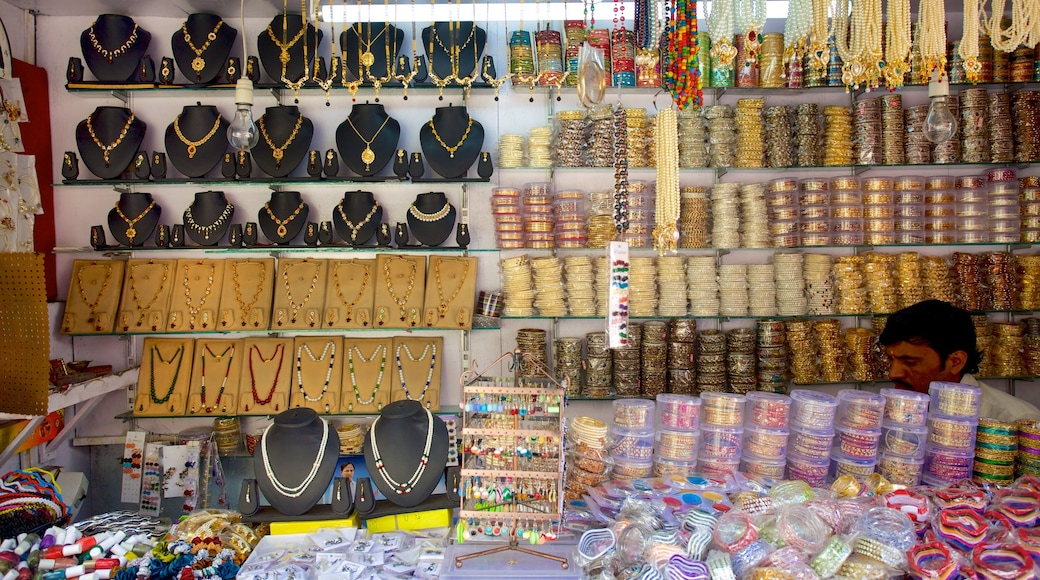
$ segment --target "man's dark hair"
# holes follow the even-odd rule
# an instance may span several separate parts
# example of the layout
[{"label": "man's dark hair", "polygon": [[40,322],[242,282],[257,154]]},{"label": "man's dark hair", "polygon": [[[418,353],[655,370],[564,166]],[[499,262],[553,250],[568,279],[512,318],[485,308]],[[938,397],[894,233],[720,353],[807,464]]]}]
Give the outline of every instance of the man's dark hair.
[{"label": "man's dark hair", "polygon": [[943,364],[952,352],[960,350],[967,353],[967,360],[962,372],[967,374],[976,373],[982,357],[977,347],[975,327],[968,312],[947,302],[938,300],[926,300],[902,309],[890,316],[878,340],[881,345],[888,346],[904,341],[912,344],[929,346],[937,352]]}]

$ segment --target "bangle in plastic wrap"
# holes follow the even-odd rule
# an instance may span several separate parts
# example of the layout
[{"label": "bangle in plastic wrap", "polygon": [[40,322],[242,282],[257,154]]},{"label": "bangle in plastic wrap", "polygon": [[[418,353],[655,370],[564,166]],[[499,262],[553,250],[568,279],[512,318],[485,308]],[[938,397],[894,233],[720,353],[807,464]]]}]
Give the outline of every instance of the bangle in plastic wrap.
[{"label": "bangle in plastic wrap", "polygon": [[757,529],[747,514],[739,512],[728,512],[720,517],[714,531],[714,538],[717,545],[728,554],[734,554],[744,549],[758,539]]},{"label": "bangle in plastic wrap", "polygon": [[951,580],[957,576],[958,566],[946,545],[938,540],[914,546],[909,553],[909,575],[915,580]]},{"label": "bangle in plastic wrap", "polygon": [[877,506],[865,511],[855,525],[854,529],[867,537],[902,551],[909,549],[915,542],[916,538],[913,522],[898,510],[886,507]]},{"label": "bangle in plastic wrap", "polygon": [[826,523],[813,511],[807,507],[794,505],[796,506],[788,506],[778,514],[776,525],[781,538],[786,545],[795,547],[811,553],[821,549],[830,533]]},{"label": "bangle in plastic wrap", "polygon": [[1025,550],[1031,554],[1035,561],[1040,561],[1040,528],[1020,528],[1015,531],[1019,543]]},{"label": "bangle in plastic wrap", "polygon": [[965,507],[980,512],[986,508],[987,500],[985,493],[981,490],[950,487],[945,489],[935,491],[933,495],[935,503],[940,510],[944,510],[950,508]]},{"label": "bangle in plastic wrap", "polygon": [[764,540],[756,540],[738,552],[731,556],[731,564],[733,572],[738,578],[744,578],[747,572],[754,568],[768,556],[772,549]]},{"label": "bangle in plastic wrap", "polygon": [[712,533],[711,529],[703,526],[697,526],[690,532],[690,536],[687,545],[687,554],[692,558],[696,560],[703,560],[705,552],[712,539]]},{"label": "bangle in plastic wrap", "polygon": [[972,563],[982,579],[1000,580],[1004,579],[1023,580],[1036,579],[1034,563],[1031,556],[1024,548],[1015,544],[1006,543],[995,545],[980,545],[972,553]]},{"label": "bangle in plastic wrap", "polygon": [[814,493],[807,482],[800,480],[790,480],[777,483],[769,492],[769,496],[777,502],[781,504],[801,504],[814,498]]},{"label": "bangle in plastic wrap", "polygon": [[888,493],[884,495],[885,506],[900,511],[910,518],[914,522],[921,522],[928,521],[931,513],[928,499],[924,496],[905,489],[900,489]]},{"label": "bangle in plastic wrap", "polygon": [[831,538],[825,547],[814,557],[810,563],[810,567],[822,578],[828,578],[834,575],[845,561],[852,553],[852,548],[844,541],[839,537],[836,536]]},{"label": "bangle in plastic wrap", "polygon": [[853,552],[880,562],[894,569],[903,569],[906,565],[906,554],[898,549],[873,538],[867,537],[861,537],[854,544]]},{"label": "bangle in plastic wrap", "polygon": [[961,507],[940,511],[935,532],[944,540],[955,548],[966,551],[971,551],[985,540],[989,525],[987,521],[978,513],[968,508]]},{"label": "bangle in plastic wrap", "polygon": [[992,507],[1012,521],[1016,527],[1030,528],[1035,526],[1040,515],[1040,493],[1014,490],[999,490],[994,499]]},{"label": "bangle in plastic wrap", "polygon": [[713,550],[709,552],[706,562],[712,580],[736,580],[730,561],[730,556],[726,553],[721,551]]}]

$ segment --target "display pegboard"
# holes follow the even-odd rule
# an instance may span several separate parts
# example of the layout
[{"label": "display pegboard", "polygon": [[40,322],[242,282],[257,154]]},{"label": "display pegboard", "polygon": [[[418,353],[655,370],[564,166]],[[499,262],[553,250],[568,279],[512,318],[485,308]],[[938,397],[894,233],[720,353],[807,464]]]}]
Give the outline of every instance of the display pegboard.
[{"label": "display pegboard", "polygon": [[0,384],[4,384],[4,395],[0,400],[0,412],[25,415],[44,415],[48,412],[49,339],[43,254],[21,253],[0,253],[0,343],[5,345],[4,356],[0,358]]}]

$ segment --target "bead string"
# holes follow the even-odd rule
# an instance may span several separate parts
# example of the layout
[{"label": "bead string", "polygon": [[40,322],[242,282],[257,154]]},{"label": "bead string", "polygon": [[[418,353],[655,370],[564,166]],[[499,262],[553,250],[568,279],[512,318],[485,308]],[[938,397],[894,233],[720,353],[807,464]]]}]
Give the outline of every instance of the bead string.
[{"label": "bead string", "polygon": [[200,400],[207,413],[212,412],[212,407],[207,407],[206,380],[206,356],[207,354],[217,362],[221,362],[226,355],[228,358],[228,364],[219,390],[214,405],[219,407],[226,385],[231,368],[235,351],[234,344],[228,345],[223,352],[218,355],[213,352],[207,343],[204,348],[201,358],[202,369],[201,373]]},{"label": "bead string", "polygon": [[733,38],[735,27],[734,0],[714,0],[711,4],[711,10],[707,17],[708,32],[711,42],[710,55],[714,67],[725,73],[732,69],[733,61],[737,53],[736,49],[733,45]]},{"label": "bead string", "polygon": [[660,111],[657,115],[656,144],[657,203],[655,210],[655,227],[653,231],[654,245],[660,256],[676,251],[678,243],[678,222],[680,215],[680,192],[679,187],[677,111],[670,107]]},{"label": "bead string", "polygon": [[[887,20],[885,32],[886,36],[884,66],[883,71],[887,87],[891,90],[896,90],[902,86],[905,73],[910,70],[909,55],[912,47],[911,26],[911,12],[909,0],[888,0],[887,7]],[[966,5],[972,2],[976,2],[980,0],[966,0]]]},{"label": "bead string", "polygon": [[[261,263],[257,263],[246,260],[241,263],[234,261],[231,264],[233,288],[234,296],[242,314],[241,326],[247,326],[246,319],[259,299],[263,291],[266,278],[266,267]],[[259,266],[259,279],[255,281],[256,290],[249,302],[247,304],[242,295],[242,286],[239,279],[239,266],[248,264]],[[259,326],[259,321],[254,321],[255,326]]]},{"label": "bead string", "polygon": [[138,315],[137,324],[140,325],[147,312],[157,301],[162,294],[169,274],[169,266],[164,263],[158,265],[162,267],[162,277],[156,291],[148,301],[147,303],[142,303],[139,291],[136,286],[136,273],[139,268],[148,265],[155,265],[150,262],[146,264],[135,264],[130,267],[129,282],[129,287],[131,292],[131,296],[137,307]]},{"label": "bead string", "polygon": [[[150,389],[149,393],[151,401],[155,404],[164,404],[170,399],[176,387],[184,351],[184,345],[179,346],[175,353],[171,356],[169,361],[165,360],[159,350],[158,346],[153,345],[150,354]],[[155,359],[157,355],[160,362],[168,366],[175,364],[174,371],[174,375],[169,388],[163,397],[157,397],[155,390]]]},{"label": "bead string", "polygon": [[[193,306],[189,279],[190,269],[190,265],[184,265],[184,274],[182,280],[185,298],[184,302],[189,312],[189,328],[194,330],[196,317],[200,314],[213,288],[216,266],[212,261],[208,265],[210,269],[207,279],[207,283],[202,296],[197,307]],[[205,328],[209,325],[204,318],[201,326]]]},{"label": "bead string", "polygon": [[324,418],[320,418],[322,431],[322,439],[310,471],[298,486],[288,487],[277,478],[270,463],[267,445],[267,437],[273,425],[269,426],[263,433],[260,446],[262,462],[268,479],[280,494],[293,499],[303,494],[313,482],[323,461],[329,436],[328,423]]},{"label": "bead string", "polygon": [[[410,347],[406,344],[400,344],[397,348],[395,354],[395,361],[401,388],[408,400],[423,401],[430,387],[436,363],[437,351],[437,347],[435,343],[427,343],[422,353],[419,357],[415,357]],[[417,397],[413,397],[407,386],[401,358],[402,351],[404,351],[410,361],[416,363],[424,361],[429,353],[430,356],[430,362],[423,390]]]},{"label": "bead string", "polygon": [[[112,278],[113,268],[111,264],[93,264],[86,265],[78,269],[76,275],[76,284],[78,292],[88,310],[88,323],[93,323],[97,316],[97,310],[101,302],[105,295]],[[84,271],[90,266],[99,266],[104,268],[104,278],[100,289],[94,301],[90,301],[87,296],[84,280]]]},{"label": "bead string", "polygon": [[804,54],[812,27],[812,0],[790,0],[788,7],[788,16],[785,22],[784,38],[785,42],[785,52],[784,57],[785,61],[790,61],[796,58],[800,61]]},{"label": "bead string", "polygon": [[[385,344],[378,344],[371,356],[366,359],[358,346],[352,346],[347,352],[347,361],[350,379],[355,401],[348,404],[348,412],[353,412],[355,402],[360,405],[371,405],[375,400],[381,386],[384,374],[388,350]],[[354,362],[354,357],[355,353],[362,363],[368,364],[380,357],[380,364],[377,377],[370,397],[366,400],[362,399],[355,373]],[[378,408],[382,409],[382,403],[380,403]]]},{"label": "bead string", "polygon": [[[668,51],[670,55],[667,67],[664,71],[664,81],[679,109],[683,110],[688,106],[699,107],[702,103],[702,95],[697,60],[701,56],[697,40],[697,27],[696,0],[676,0],[671,20],[672,33],[668,35]],[[764,0],[750,0],[763,6],[762,18],[764,23]]]},{"label": "bead string", "polygon": [[[336,345],[334,341],[327,341],[320,357],[316,357],[310,348],[309,344],[303,344],[298,348],[296,360],[297,381],[298,389],[305,399],[310,402],[317,402],[322,400],[327,393],[335,361],[335,357]],[[305,351],[313,363],[323,362],[328,354],[329,363],[324,382],[320,395],[316,397],[312,397],[308,395],[305,389],[302,374],[302,355]]]},{"label": "bead string", "polygon": [[425,443],[422,455],[414,472],[407,482],[399,483],[388,473],[378,446],[376,436],[376,427],[381,417],[376,419],[371,428],[371,447],[377,470],[383,480],[399,495],[407,494],[413,490],[416,483],[420,481],[427,467],[432,446],[433,435],[435,427],[432,414],[428,409],[424,409],[427,417],[427,423]]},{"label": "bead string", "polygon": [[920,50],[923,63],[923,73],[925,78],[931,78],[933,72],[937,73],[938,80],[942,80],[945,74],[946,66],[946,50],[945,9],[944,0],[921,0],[919,8],[918,27]]},{"label": "bead string", "polygon": [[[284,360],[284,352],[285,346],[282,342],[276,345],[271,357],[267,359],[264,358],[258,346],[254,344],[251,348],[249,356],[249,365],[251,388],[254,403],[261,406],[269,404],[273,398],[273,396],[278,385],[278,381]],[[256,387],[256,379],[257,375],[254,371],[253,366],[253,355],[254,351],[264,365],[278,357],[278,364],[273,378],[272,385],[265,398],[261,399]]]},{"label": "bead string", "polygon": [[292,323],[296,322],[299,313],[311,298],[317,285],[321,271],[321,265],[318,263],[314,263],[315,272],[308,289],[304,297],[299,303],[295,302],[290,283],[289,276],[290,267],[294,264],[285,264],[282,275],[286,296],[288,300],[291,313],[290,319]]}]

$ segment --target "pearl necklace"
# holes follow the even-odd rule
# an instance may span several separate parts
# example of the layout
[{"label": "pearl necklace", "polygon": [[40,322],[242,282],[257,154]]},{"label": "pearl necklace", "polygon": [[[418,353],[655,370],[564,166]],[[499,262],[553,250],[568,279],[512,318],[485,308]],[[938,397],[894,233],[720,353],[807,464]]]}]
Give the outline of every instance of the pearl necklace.
[{"label": "pearl necklace", "polygon": [[273,425],[264,430],[261,440],[261,456],[266,475],[273,486],[282,495],[292,498],[298,498],[312,484],[323,461],[329,436],[328,423],[324,418],[320,418],[322,426],[322,438],[320,446],[310,471],[299,485],[291,487],[286,486],[276,477],[269,460],[267,437]]},{"label": "pearl necklace", "polygon": [[669,107],[658,112],[656,134],[656,171],[657,175],[655,221],[656,226],[653,231],[654,245],[660,255],[676,251],[679,234],[677,225],[680,215],[680,193],[679,186],[677,115],[675,108]]},{"label": "pearl necklace", "polygon": [[346,309],[346,320],[348,323],[352,321],[354,310],[363,297],[370,278],[370,269],[369,265],[362,262],[355,263],[362,268],[363,273],[359,291],[353,300],[348,301],[343,293],[342,284],[340,280],[340,267],[354,264],[353,260],[349,260],[344,263],[337,264],[333,271],[334,284],[337,295],[341,303]]},{"label": "pearl necklace", "polygon": [[881,78],[882,38],[882,0],[855,0],[852,9],[849,55],[851,60],[846,60],[843,67],[843,80],[847,90],[851,87],[858,90],[862,84],[868,92],[877,87]]},{"label": "pearl necklace", "polygon": [[785,25],[784,37],[785,41],[785,60],[790,60],[796,53],[800,59],[804,51],[812,25],[812,0],[789,0],[788,15]]},{"label": "pearl necklace", "polygon": [[[908,60],[912,45],[910,0],[888,0],[888,12],[886,30],[885,57],[885,63],[883,71],[887,87],[891,90],[896,90],[902,86],[905,73],[911,69]],[[972,2],[978,2],[978,0],[967,0],[966,5]],[[963,51],[964,45],[962,40],[961,50]],[[976,47],[977,45],[977,27],[976,29]]]},{"label": "pearl necklace", "polygon": [[299,313],[309,301],[315,290],[321,271],[321,263],[315,263],[315,272],[307,292],[303,298],[299,303],[295,302],[290,282],[289,269],[294,264],[286,264],[282,276],[285,290],[291,312],[291,322],[295,323]]},{"label": "pearl necklace", "polygon": [[830,33],[828,25],[828,17],[827,0],[812,0],[811,29],[809,51],[809,55],[813,62],[813,68],[826,68],[829,58],[827,46]]},{"label": "pearl necklace", "polygon": [[414,203],[409,206],[409,213],[414,217],[420,221],[429,223],[438,221],[446,217],[450,211],[451,207],[449,202],[446,199],[444,206],[435,212],[431,213],[425,213],[417,208]]},{"label": "pearl necklace", "polygon": [[[1034,46],[1040,39],[1040,8],[1034,0],[1012,0],[1012,8],[1011,25],[1005,30],[1000,27],[1004,12],[1005,0],[993,0],[990,19],[984,20],[983,24],[990,37],[992,46],[997,50],[1010,53],[1023,44],[1030,47]],[[964,18],[968,19],[968,8],[964,12]],[[964,29],[967,35],[968,25]]]},{"label": "pearl necklace", "polygon": [[[298,361],[296,366],[298,389],[307,401],[312,402],[317,402],[322,400],[327,393],[334,365],[335,354],[336,346],[334,341],[327,341],[320,357],[315,357],[308,344],[302,345],[298,350],[296,360]],[[323,387],[319,396],[315,398],[308,395],[304,387],[302,375],[302,357],[303,352],[307,353],[312,362],[320,362],[325,360],[326,355],[329,355],[329,363]]]},{"label": "pearl necklace", "polygon": [[921,0],[919,9],[918,28],[920,50],[923,63],[923,78],[931,78],[933,72],[938,72],[938,80],[942,80],[945,74],[946,64],[946,48],[945,11],[944,0]]},{"label": "pearl necklace", "polygon": [[415,484],[421,480],[427,467],[432,446],[434,428],[433,415],[428,409],[424,409],[427,417],[427,429],[424,450],[417,467],[407,482],[399,483],[388,473],[382,459],[382,455],[378,447],[376,436],[377,425],[382,417],[377,418],[372,424],[371,433],[371,448],[377,471],[385,482],[394,489],[395,493],[402,495],[411,492],[414,488]]},{"label": "pearl necklace", "polygon": [[[764,26],[767,14],[766,9],[767,5],[765,0],[736,0],[732,9],[738,33],[746,35],[745,41],[751,43],[750,46],[757,50],[758,41],[757,38]],[[750,33],[754,33],[753,39]]]},{"label": "pearl necklace", "polygon": [[725,71],[732,69],[732,61],[736,55],[736,48],[732,45],[735,26],[734,5],[734,0],[713,0],[711,11],[707,16],[708,31],[711,42],[710,55],[713,60],[714,65]]},{"label": "pearl necklace", "polygon": [[[433,374],[436,364],[437,348],[435,343],[428,343],[420,356],[416,358],[410,348],[407,344],[402,344],[397,347],[395,355],[395,359],[400,385],[408,400],[422,401],[426,395],[431,383]],[[414,363],[423,362],[426,358],[427,354],[430,354],[430,363],[423,391],[420,393],[418,398],[412,396],[406,384],[401,358],[402,349],[405,352],[409,360]]]},{"label": "pearl necklace", "polygon": [[[348,350],[347,359],[350,378],[355,400],[360,405],[369,405],[373,403],[380,388],[384,374],[387,357],[387,347],[383,344],[379,344],[367,360],[363,355],[359,347],[353,346]],[[375,360],[377,356],[381,356],[380,365],[374,388],[370,397],[366,400],[362,400],[358,384],[356,379],[353,358],[355,353],[362,363],[368,364]],[[348,404],[348,411],[353,413],[354,401]],[[379,405],[381,410],[382,404]]]},{"label": "pearl necklace", "polygon": [[[968,81],[975,82],[980,79],[981,63],[978,58],[978,44],[980,12],[980,0],[964,0],[962,36],[959,46],[958,52],[964,62],[963,67]],[[992,45],[997,43],[991,41]]]}]

